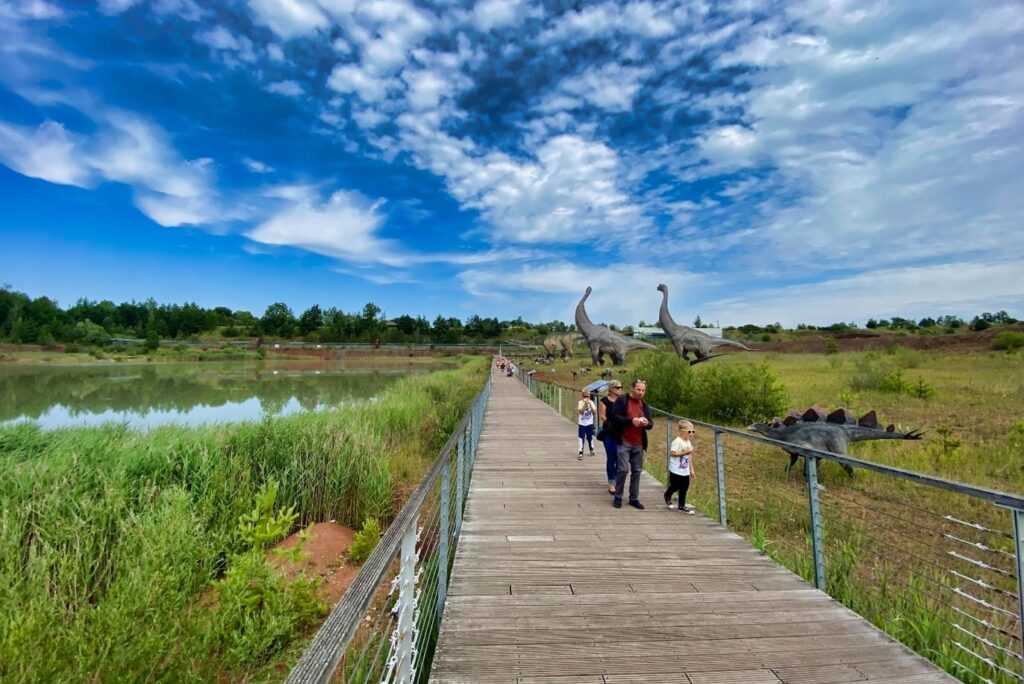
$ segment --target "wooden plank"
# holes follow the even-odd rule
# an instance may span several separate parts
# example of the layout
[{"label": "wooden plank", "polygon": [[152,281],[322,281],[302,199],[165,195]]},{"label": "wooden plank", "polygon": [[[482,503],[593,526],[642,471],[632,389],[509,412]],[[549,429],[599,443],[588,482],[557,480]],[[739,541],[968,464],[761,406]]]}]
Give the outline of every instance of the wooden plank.
[{"label": "wooden plank", "polygon": [[435,683],[628,684],[647,682],[690,684],[821,684],[891,680],[890,684],[956,681],[751,547],[745,540],[702,516],[688,516],[661,506],[661,485],[645,473],[640,491],[647,510],[613,509],[604,481],[604,458],[575,459],[575,427],[533,397],[514,378],[495,377],[471,484],[430,680]]}]

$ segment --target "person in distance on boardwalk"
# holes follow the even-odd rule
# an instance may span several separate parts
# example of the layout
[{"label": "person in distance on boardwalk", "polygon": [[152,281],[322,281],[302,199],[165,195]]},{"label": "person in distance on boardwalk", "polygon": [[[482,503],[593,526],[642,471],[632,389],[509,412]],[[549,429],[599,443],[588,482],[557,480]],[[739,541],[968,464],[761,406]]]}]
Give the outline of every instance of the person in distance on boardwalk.
[{"label": "person in distance on boardwalk", "polygon": [[606,471],[609,493],[614,495],[616,486],[617,464],[617,445],[611,431],[612,409],[614,402],[622,393],[623,387],[621,381],[615,380],[608,385],[608,396],[601,398],[598,406],[598,410],[602,428],[597,435],[605,448],[606,458]]},{"label": "person in distance on boardwalk", "polygon": [[639,489],[644,453],[648,444],[647,431],[653,428],[649,408],[643,398],[646,391],[646,382],[638,379],[633,381],[630,392],[626,395],[616,398],[612,408],[612,419],[613,433],[617,446],[617,467],[615,496],[613,504],[616,508],[621,508],[623,491],[627,474],[630,478],[629,493],[629,505],[642,511],[645,507],[639,500]]},{"label": "person in distance on boardwalk", "polygon": [[584,389],[581,392],[581,398],[577,405],[578,421],[578,434],[579,442],[578,459],[582,460],[584,451],[584,439],[586,439],[591,456],[595,455],[593,445],[595,410],[595,406],[588,391]]},{"label": "person in distance on boardwalk", "polygon": [[694,511],[693,507],[686,504],[686,498],[691,478],[694,474],[692,459],[693,446],[690,440],[695,432],[693,424],[687,420],[679,420],[677,424],[677,435],[670,445],[669,462],[668,466],[670,484],[664,495],[666,507],[673,510],[676,506],[672,501],[672,495],[678,491],[678,510],[693,515]]}]

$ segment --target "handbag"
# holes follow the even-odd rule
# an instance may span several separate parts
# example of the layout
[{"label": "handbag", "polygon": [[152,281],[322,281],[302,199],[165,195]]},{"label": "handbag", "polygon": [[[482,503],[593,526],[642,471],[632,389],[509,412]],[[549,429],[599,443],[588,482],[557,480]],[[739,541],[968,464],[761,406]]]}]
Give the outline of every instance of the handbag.
[{"label": "handbag", "polygon": [[606,430],[605,430],[604,426],[602,426],[595,436],[596,439],[603,442],[606,434]]}]

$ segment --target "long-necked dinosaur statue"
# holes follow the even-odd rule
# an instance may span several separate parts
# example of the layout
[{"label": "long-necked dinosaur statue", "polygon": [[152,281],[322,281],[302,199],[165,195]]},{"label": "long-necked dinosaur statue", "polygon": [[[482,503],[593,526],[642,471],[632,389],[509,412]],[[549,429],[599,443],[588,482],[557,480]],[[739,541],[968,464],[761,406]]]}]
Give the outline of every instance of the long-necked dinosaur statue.
[{"label": "long-necked dinosaur statue", "polygon": [[[721,355],[719,354],[711,355],[711,350],[717,347],[726,346],[752,351],[741,343],[726,339],[714,337],[697,329],[675,323],[668,309],[668,287],[664,284],[658,284],[657,289],[662,292],[663,297],[659,313],[659,322],[665,333],[669,336],[678,355],[692,365]],[[693,361],[688,358],[691,351],[697,356]]]},{"label": "long-necked dinosaur statue", "polygon": [[[822,411],[812,407],[802,414],[791,411],[784,420],[776,417],[769,422],[758,422],[747,428],[772,439],[814,449],[844,455],[850,443],[861,441],[884,439],[907,440],[921,440],[922,431],[916,430],[905,432],[897,431],[892,424],[882,429],[874,410],[857,419],[844,408],[840,408],[827,415]],[[787,474],[799,457],[798,453],[789,452],[790,462],[786,469]],[[852,467],[842,464],[848,474],[853,475]]]},{"label": "long-necked dinosaur statue", "polygon": [[631,352],[642,349],[656,349],[653,345],[626,336],[599,325],[592,323],[585,309],[585,302],[591,293],[593,289],[588,285],[584,294],[577,305],[575,312],[575,320],[577,328],[583,336],[589,348],[592,360],[595,365],[603,365],[603,354],[608,354],[612,360],[613,365],[621,365],[625,360],[626,355]]}]

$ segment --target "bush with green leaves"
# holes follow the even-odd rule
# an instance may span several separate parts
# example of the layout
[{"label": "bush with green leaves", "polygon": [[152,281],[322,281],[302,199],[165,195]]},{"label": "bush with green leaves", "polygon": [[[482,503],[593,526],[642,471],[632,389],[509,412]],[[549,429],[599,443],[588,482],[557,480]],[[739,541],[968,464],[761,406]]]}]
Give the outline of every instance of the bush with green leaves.
[{"label": "bush with green leaves", "polygon": [[1012,351],[1017,349],[1024,348],[1024,333],[1012,331],[1002,331],[993,338],[991,346],[995,350],[999,350]]},{"label": "bush with green leaves", "polygon": [[[264,554],[264,549],[288,534],[299,515],[294,506],[274,510],[279,484],[271,478],[261,486],[255,497],[254,508],[240,516],[237,529],[238,538],[248,548],[245,552],[232,556],[223,578],[214,581],[213,585],[217,590],[217,606],[207,638],[213,650],[223,652],[229,665],[257,665],[265,662],[305,629],[313,625],[328,609],[316,593],[319,579],[310,579],[302,575],[289,579],[271,567]],[[301,553],[304,537],[293,553],[293,557]]]},{"label": "bush with green leaves", "polygon": [[904,373],[904,369],[916,367],[920,362],[920,353],[913,350],[908,350],[902,347],[893,346],[883,355],[873,352],[866,353],[855,361],[854,370],[848,381],[849,388],[856,391],[871,390],[894,394],[901,394],[924,399],[930,398],[935,393],[923,379],[911,380]]},{"label": "bush with green leaves", "polygon": [[784,388],[767,364],[719,363],[709,362],[692,367],[684,360],[674,355],[647,353],[641,356],[635,375],[647,381],[647,401],[652,405],[667,411],[696,419],[734,424],[751,422],[781,413],[786,407],[788,399]]},{"label": "bush with green leaves", "polygon": [[362,529],[354,535],[353,541],[348,550],[349,557],[356,563],[362,563],[367,559],[380,541],[381,533],[380,525],[375,518],[365,519]]}]

